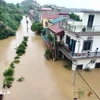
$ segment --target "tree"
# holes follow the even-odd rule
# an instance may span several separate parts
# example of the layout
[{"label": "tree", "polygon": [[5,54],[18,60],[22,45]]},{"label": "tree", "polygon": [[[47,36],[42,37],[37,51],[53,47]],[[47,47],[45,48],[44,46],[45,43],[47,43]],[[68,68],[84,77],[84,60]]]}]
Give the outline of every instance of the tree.
[{"label": "tree", "polygon": [[73,13],[71,13],[70,16],[70,18],[76,21],[81,21],[83,20],[79,17],[80,16]]},{"label": "tree", "polygon": [[32,32],[33,31],[37,31],[35,32],[39,34],[41,33],[41,30],[43,30],[43,25],[39,22],[34,22],[31,27]]}]

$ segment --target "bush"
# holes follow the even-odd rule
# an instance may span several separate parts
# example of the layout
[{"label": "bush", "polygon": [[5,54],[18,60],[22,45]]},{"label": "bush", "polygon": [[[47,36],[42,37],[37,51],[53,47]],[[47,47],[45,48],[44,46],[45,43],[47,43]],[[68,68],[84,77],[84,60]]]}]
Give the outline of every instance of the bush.
[{"label": "bush", "polygon": [[7,81],[14,81],[14,78],[11,76],[6,76],[5,79]]},{"label": "bush", "polygon": [[28,36],[24,36],[23,39],[24,41],[28,41]]},{"label": "bush", "polygon": [[21,59],[19,58],[21,57],[17,56],[13,59]]},{"label": "bush", "polygon": [[34,22],[31,27],[31,30],[34,31],[36,31],[39,35],[41,32],[42,29],[43,31],[43,25],[39,22]]},{"label": "bush", "polygon": [[22,41],[22,44],[26,47],[27,46],[27,42],[25,41],[26,40]]},{"label": "bush", "polygon": [[52,56],[50,49],[48,49],[46,50],[44,55],[47,60],[48,60],[53,57]]},{"label": "bush", "polygon": [[48,40],[53,43],[54,39],[52,35],[49,33],[47,35]]},{"label": "bush", "polygon": [[16,59],[15,58],[14,63],[18,64],[19,62],[20,64],[20,60]]},{"label": "bush", "polygon": [[19,55],[17,56],[22,56],[25,52],[26,47],[22,44],[24,43],[21,43],[16,49],[17,51],[15,52]]},{"label": "bush", "polygon": [[8,76],[13,76],[14,75],[14,71],[13,68],[9,68],[6,70],[5,71],[3,74],[5,77]]},{"label": "bush", "polygon": [[69,65],[65,65],[62,67],[69,69],[71,69],[71,66]]},{"label": "bush", "polygon": [[11,68],[15,68],[13,61],[10,65]]},{"label": "bush", "polygon": [[12,84],[12,81],[10,81],[4,80],[3,83],[3,88],[7,87],[10,88]]},{"label": "bush", "polygon": [[24,77],[21,76],[17,81],[20,82],[24,81]]}]

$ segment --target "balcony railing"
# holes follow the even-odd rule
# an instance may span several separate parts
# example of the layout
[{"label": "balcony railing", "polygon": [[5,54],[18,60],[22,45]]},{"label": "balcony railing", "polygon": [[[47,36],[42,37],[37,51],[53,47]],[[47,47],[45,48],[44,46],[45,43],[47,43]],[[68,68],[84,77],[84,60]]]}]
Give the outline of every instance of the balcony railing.
[{"label": "balcony railing", "polygon": [[78,57],[79,58],[93,58],[100,57],[100,52],[96,53],[95,52],[92,52],[88,53],[77,53],[79,54],[75,53],[71,53],[71,57],[74,59]]},{"label": "balcony railing", "polygon": [[90,52],[84,53],[80,53],[76,54],[78,53],[74,53],[68,52],[68,51],[64,46],[60,46],[59,49],[68,59],[72,60],[73,59],[77,59],[78,57],[78,59],[91,58],[96,58],[100,57],[100,52],[96,52],[98,53],[94,52]]},{"label": "balcony railing", "polygon": [[[100,25],[93,26],[92,28],[86,27],[88,26],[80,25],[76,25],[69,24],[65,25],[61,25],[59,26],[65,30],[67,30],[73,32],[100,32]],[[84,28],[85,28],[85,29],[84,30]]]}]

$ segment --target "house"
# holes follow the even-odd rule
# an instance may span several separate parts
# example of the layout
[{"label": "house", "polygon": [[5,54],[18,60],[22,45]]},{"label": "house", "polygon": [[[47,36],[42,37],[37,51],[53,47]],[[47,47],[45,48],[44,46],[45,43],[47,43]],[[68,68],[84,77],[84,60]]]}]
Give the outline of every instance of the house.
[{"label": "house", "polygon": [[59,23],[61,29],[63,29],[65,34],[64,33],[63,39],[62,37],[64,43],[62,44],[64,45],[59,46],[58,52],[61,52],[64,57],[65,57],[71,62],[72,68],[74,71],[76,68],[80,69],[84,69],[88,67],[91,68],[100,68],[100,44],[99,46],[100,40],[100,11],[82,11],[83,13],[83,17],[82,21],[76,21],[68,19],[64,20],[60,22]]},{"label": "house", "polygon": [[40,12],[40,16],[39,14],[41,20],[40,21],[43,25],[44,28],[48,28],[50,26],[52,25],[47,21],[55,19],[61,16],[68,17],[69,17],[69,14],[65,12],[61,12],[57,10],[50,8],[41,8],[37,10]]}]

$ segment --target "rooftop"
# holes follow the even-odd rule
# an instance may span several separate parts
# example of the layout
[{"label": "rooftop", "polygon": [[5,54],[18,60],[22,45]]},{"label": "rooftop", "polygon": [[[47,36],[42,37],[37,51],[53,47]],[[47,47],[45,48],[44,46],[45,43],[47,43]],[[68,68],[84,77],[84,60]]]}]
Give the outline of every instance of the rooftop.
[{"label": "rooftop", "polygon": [[49,29],[58,35],[62,34],[60,33],[64,33],[64,32],[59,26],[59,24],[57,24],[50,26]]},{"label": "rooftop", "polygon": [[53,19],[54,19],[60,16],[61,15],[53,14],[42,14],[42,18]]},{"label": "rooftop", "polygon": [[67,19],[69,19],[69,18],[61,16],[57,18],[52,20],[49,20],[50,23],[54,24],[58,23]]},{"label": "rooftop", "polygon": [[60,12],[59,15],[69,15],[69,13],[65,12]]},{"label": "rooftop", "polygon": [[52,11],[54,9],[50,8],[41,8],[37,11]]},{"label": "rooftop", "polygon": [[100,13],[100,11],[96,11],[92,10],[94,11],[90,10],[88,11],[82,11],[80,12],[87,13]]}]

